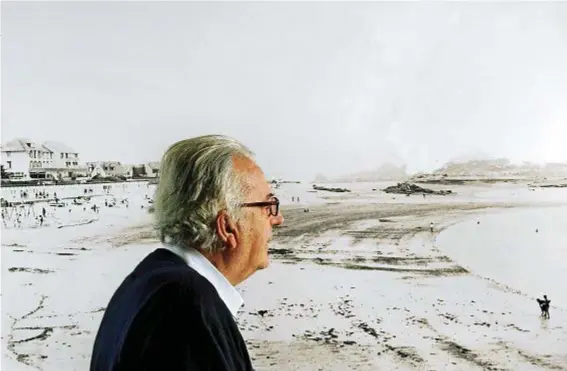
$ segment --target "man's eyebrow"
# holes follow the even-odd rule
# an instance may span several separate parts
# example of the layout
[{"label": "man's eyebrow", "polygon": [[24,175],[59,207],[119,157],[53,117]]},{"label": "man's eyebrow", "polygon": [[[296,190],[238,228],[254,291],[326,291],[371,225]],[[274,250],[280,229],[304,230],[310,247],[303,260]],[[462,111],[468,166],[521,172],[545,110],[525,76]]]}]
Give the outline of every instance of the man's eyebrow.
[{"label": "man's eyebrow", "polygon": [[266,199],[269,199],[275,196],[275,194],[273,193],[268,193],[266,197]]}]

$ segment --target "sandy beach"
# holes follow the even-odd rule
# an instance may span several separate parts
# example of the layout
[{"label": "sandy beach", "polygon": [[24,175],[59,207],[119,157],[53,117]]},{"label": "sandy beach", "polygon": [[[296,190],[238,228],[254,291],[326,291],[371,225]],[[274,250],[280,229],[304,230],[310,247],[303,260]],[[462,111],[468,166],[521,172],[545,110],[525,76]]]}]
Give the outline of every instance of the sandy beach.
[{"label": "sandy beach", "polygon": [[[493,212],[503,213],[518,208],[543,208],[567,204],[566,190],[529,190],[526,184],[450,186],[457,194],[449,196],[393,195],[378,191],[382,185],[355,184],[351,193],[311,192],[308,185],[284,185],[275,191],[283,200],[284,225],[276,229],[270,248],[271,263],[269,268],[256,274],[238,288],[246,301],[238,319],[256,368],[264,370],[567,370],[567,308],[552,306],[550,320],[541,320],[535,298],[543,293],[528,292],[477,273],[459,264],[435,243],[438,236],[461,221],[482,220]],[[46,226],[39,228],[2,228],[2,312],[3,370],[87,370],[93,340],[105,306],[119,283],[144,256],[159,246],[151,227],[151,215],[140,206],[145,203],[141,192],[130,196],[130,207],[102,208],[93,223],[65,228]],[[72,210],[80,220],[90,217],[88,211]],[[291,196],[300,196],[300,202],[291,202]]]}]

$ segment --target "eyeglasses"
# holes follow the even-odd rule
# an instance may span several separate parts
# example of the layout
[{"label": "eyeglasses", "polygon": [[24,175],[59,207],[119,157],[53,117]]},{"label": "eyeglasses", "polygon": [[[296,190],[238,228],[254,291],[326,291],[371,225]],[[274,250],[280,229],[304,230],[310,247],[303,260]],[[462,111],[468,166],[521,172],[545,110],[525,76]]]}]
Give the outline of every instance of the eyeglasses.
[{"label": "eyeglasses", "polygon": [[266,207],[270,206],[269,210],[270,216],[277,216],[279,212],[279,208],[280,202],[278,198],[276,197],[272,197],[270,201],[253,202],[243,203],[239,205],[242,207]]}]

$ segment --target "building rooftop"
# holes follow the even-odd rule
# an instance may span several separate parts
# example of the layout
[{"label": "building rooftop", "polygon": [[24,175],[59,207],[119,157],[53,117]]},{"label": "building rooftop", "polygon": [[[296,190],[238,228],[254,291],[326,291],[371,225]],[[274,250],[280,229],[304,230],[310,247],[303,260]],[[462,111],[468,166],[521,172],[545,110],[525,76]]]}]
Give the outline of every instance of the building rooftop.
[{"label": "building rooftop", "polygon": [[43,146],[49,150],[53,152],[65,153],[69,153],[78,154],[78,152],[72,148],[62,143],[54,141],[48,141],[43,143]]},{"label": "building rooftop", "polygon": [[18,138],[13,140],[12,140],[4,144],[2,144],[2,151],[19,152],[27,152],[28,150],[36,148],[36,147],[35,143],[30,140],[26,138]]}]

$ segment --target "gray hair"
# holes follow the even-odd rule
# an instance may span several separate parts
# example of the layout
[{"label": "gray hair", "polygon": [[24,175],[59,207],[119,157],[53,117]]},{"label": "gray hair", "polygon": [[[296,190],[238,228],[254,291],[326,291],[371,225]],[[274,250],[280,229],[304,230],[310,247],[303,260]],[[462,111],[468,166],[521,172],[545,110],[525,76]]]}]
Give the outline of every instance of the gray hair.
[{"label": "gray hair", "polygon": [[180,141],[169,147],[163,156],[160,164],[159,179],[154,202],[156,226],[162,242],[175,244],[185,248],[198,248],[208,252],[221,251],[224,247],[217,235],[215,226],[218,213],[223,209],[237,221],[241,216],[241,209],[239,205],[243,202],[245,187],[241,174],[233,170],[233,158],[238,155],[252,159],[254,155],[248,148],[233,138],[219,135],[207,135]]}]

